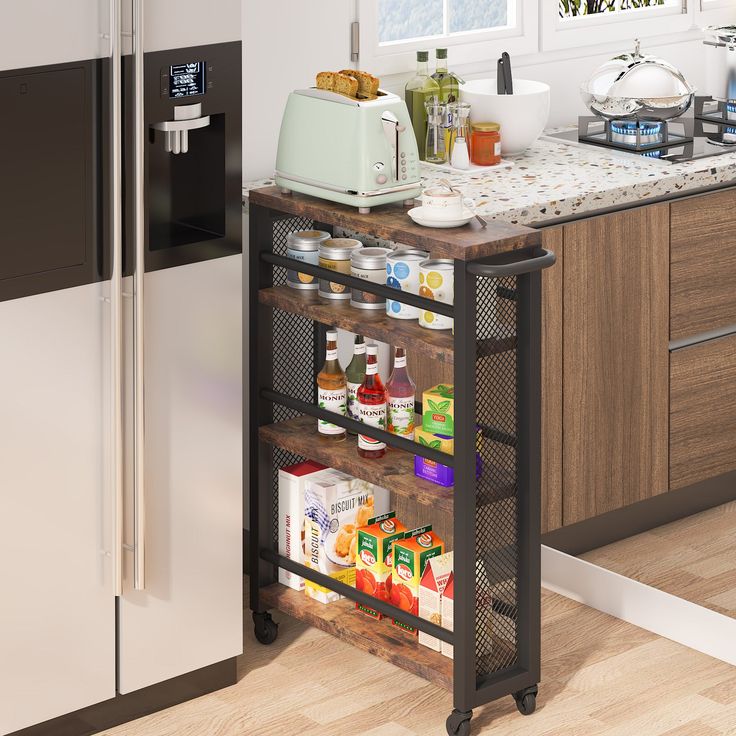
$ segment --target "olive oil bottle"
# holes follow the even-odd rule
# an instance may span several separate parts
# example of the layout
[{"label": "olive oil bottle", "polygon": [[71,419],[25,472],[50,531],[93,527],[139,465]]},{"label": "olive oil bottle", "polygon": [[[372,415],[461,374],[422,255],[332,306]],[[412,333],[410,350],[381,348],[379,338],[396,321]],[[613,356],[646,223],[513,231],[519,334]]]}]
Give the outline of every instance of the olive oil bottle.
[{"label": "olive oil bottle", "polygon": [[440,98],[440,85],[429,75],[427,51],[417,51],[417,73],[407,84],[405,90],[405,99],[417,142],[420,160],[425,160],[426,137],[427,133],[427,112],[424,104],[433,98]]}]

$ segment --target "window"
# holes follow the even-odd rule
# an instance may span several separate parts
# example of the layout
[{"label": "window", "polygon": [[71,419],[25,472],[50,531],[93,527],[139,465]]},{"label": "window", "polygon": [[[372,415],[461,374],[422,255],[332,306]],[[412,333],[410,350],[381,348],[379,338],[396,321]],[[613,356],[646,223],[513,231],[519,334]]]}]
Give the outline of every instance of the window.
[{"label": "window", "polygon": [[[540,11],[543,25],[542,46],[544,51],[594,45],[610,42],[629,41],[636,37],[643,38],[686,31],[692,28],[693,18],[687,7],[688,0],[555,0],[546,2],[542,0]],[[689,0],[692,4],[701,0]]]},{"label": "window", "polygon": [[570,18],[603,13],[633,11],[656,6],[677,5],[679,0],[559,0],[559,10],[561,18]]},{"label": "window", "polygon": [[514,54],[532,53],[538,50],[537,0],[358,0],[360,27],[360,64],[378,74],[387,74],[409,71],[415,67],[415,54],[416,50],[448,46],[452,65],[456,65],[485,61],[505,49]]}]

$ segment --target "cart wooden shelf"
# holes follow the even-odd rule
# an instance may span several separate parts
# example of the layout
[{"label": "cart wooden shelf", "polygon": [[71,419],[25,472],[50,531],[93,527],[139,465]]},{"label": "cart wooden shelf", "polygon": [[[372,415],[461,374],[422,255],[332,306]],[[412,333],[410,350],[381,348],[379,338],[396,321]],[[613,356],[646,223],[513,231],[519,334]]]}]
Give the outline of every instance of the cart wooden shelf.
[{"label": "cart wooden shelf", "polygon": [[[541,249],[538,231],[502,223],[435,231],[412,224],[400,206],[379,207],[366,216],[349,207],[270,188],[250,192],[250,425],[258,440],[250,446],[251,602],[257,639],[270,644],[279,631],[268,610],[275,608],[452,691],[455,707],[447,722],[448,734],[469,735],[473,707],[510,693],[524,715],[534,711],[540,668],[540,270],[554,263],[554,255]],[[455,565],[454,631],[449,631],[302,566],[278,553],[277,469],[309,458],[390,489],[395,506],[449,526]],[[453,457],[324,411],[316,405],[315,378],[324,358],[325,332],[330,325],[407,349],[410,360],[432,361],[452,366],[455,388],[455,449]],[[454,262],[455,305],[442,305],[286,258],[286,237],[291,231],[315,227],[333,232],[337,228],[416,247]],[[454,332],[426,330],[411,322],[320,300],[318,296],[285,286],[288,267],[393,299],[454,317]],[[357,455],[354,437],[340,443],[320,443],[314,428],[319,416],[387,443],[389,450],[382,459],[366,461]],[[454,645],[454,660],[428,649],[387,621],[375,621],[355,610],[356,600]],[[326,606],[276,582],[279,566],[337,592],[345,598]],[[455,467],[455,487],[443,488],[413,476],[414,454]]]}]

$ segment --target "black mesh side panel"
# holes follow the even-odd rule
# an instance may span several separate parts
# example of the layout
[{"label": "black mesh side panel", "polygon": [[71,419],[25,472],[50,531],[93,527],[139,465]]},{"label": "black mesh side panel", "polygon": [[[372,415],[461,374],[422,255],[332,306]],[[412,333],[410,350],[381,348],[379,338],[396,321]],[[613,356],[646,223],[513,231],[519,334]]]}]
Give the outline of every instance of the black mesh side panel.
[{"label": "black mesh side panel", "polygon": [[[312,403],[315,378],[313,374],[314,354],[313,323],[309,318],[273,309],[273,390]],[[273,484],[273,523],[274,547],[278,540],[278,469],[301,462],[306,459],[278,447],[272,447]],[[286,240],[289,233],[298,230],[312,229],[313,221],[303,218],[289,218],[275,221],[273,227],[273,252],[278,255],[286,256]],[[298,412],[278,404],[273,404],[273,422],[280,422],[297,416]],[[273,281],[275,286],[286,284],[286,269],[274,268]]]},{"label": "black mesh side panel", "polygon": [[[483,466],[476,488],[476,584],[475,643],[476,677],[480,679],[515,666],[518,658],[517,582],[519,571],[518,500],[516,435],[517,431],[517,355],[515,338],[518,318],[515,296],[516,277],[501,279],[478,278],[477,282],[476,307],[476,421],[480,429],[478,448]],[[504,352],[495,352],[498,342],[493,337],[513,338]]]}]

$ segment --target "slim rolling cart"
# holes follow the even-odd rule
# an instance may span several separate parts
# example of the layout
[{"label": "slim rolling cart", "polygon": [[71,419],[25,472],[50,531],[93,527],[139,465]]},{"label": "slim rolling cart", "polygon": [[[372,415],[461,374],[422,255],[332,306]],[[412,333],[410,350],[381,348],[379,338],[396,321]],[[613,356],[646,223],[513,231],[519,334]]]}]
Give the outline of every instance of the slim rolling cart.
[{"label": "slim rolling cart", "polygon": [[[266,645],[275,641],[279,630],[269,611],[277,609],[453,691],[454,709],[447,720],[447,734],[469,734],[473,708],[510,693],[524,716],[534,712],[540,672],[540,374],[541,269],[554,264],[555,255],[540,248],[540,233],[520,226],[491,223],[486,230],[473,226],[451,230],[429,230],[409,223],[401,207],[384,207],[364,216],[349,207],[270,188],[250,192],[250,428],[251,605],[257,640]],[[430,524],[436,514],[450,518],[455,581],[454,628],[451,632],[279,555],[277,469],[309,458],[384,487]],[[325,332],[332,325],[376,340],[405,347],[411,360],[432,360],[452,364],[455,388],[455,452],[452,456],[323,410],[316,406],[315,378],[324,358]],[[453,307],[286,258],[286,239],[290,231],[313,228],[331,231],[339,228],[425,249],[431,257],[454,259],[455,300]],[[426,330],[417,324],[321,301],[316,294],[286,287],[286,268],[295,270],[453,317],[455,332]],[[390,449],[381,460],[364,460],[357,455],[354,442],[324,443],[315,435],[318,417],[385,442]],[[327,606],[276,582],[279,566],[346,597]],[[455,468],[455,488],[444,488],[413,476],[414,454]],[[391,617],[454,645],[454,660],[428,649],[390,623]],[[377,622],[355,610],[355,601],[378,610],[390,619]],[[476,474],[476,451],[481,455],[481,472]]]}]

